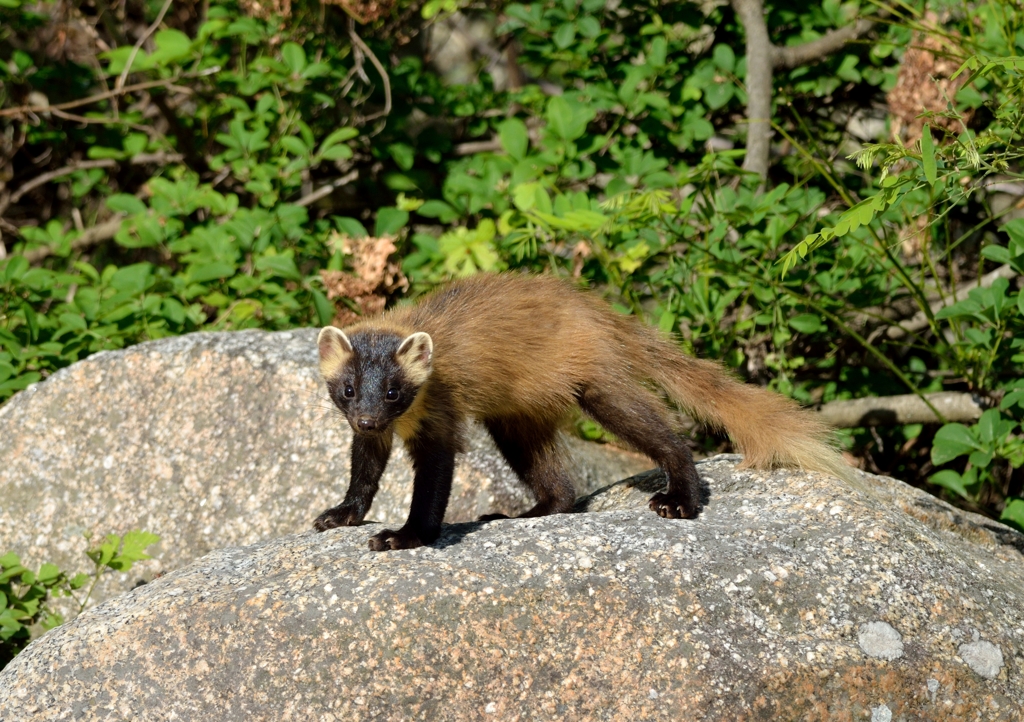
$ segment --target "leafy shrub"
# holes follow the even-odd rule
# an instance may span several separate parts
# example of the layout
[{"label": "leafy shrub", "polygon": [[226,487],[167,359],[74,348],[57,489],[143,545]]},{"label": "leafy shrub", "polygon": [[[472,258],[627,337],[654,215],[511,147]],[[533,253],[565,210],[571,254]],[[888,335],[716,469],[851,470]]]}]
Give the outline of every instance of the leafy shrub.
[{"label": "leafy shrub", "polygon": [[[29,643],[33,626],[38,625],[46,631],[63,623],[63,617],[47,606],[51,596],[70,596],[77,605],[79,614],[85,608],[96,584],[102,575],[111,571],[126,572],[131,569],[135,562],[151,558],[146,552],[147,548],[159,541],[159,536],[141,531],[129,531],[123,536],[109,535],[96,547],[86,552],[94,565],[93,572],[70,576],[53,564],[45,563],[35,572],[25,567],[17,554],[10,552],[0,556],[0,670]],[[84,594],[79,598],[75,593],[84,589]]]},{"label": "leafy shrub", "polygon": [[[91,352],[192,330],[327,324],[337,311],[318,272],[351,266],[342,237],[393,236],[414,296],[449,276],[511,268],[560,273],[600,288],[615,302],[679,338],[688,351],[722,359],[744,376],[810,403],[875,395],[966,389],[995,401],[976,425],[915,425],[847,431],[844,442],[865,467],[917,482],[1020,525],[1020,323],[1021,225],[991,204],[985,181],[1019,178],[1021,10],[999,0],[972,5],[907,2],[859,42],[775,76],[776,161],[765,184],[738,169],[745,134],[746,70],[742,29],[728,5],[538,1],[471,7],[456,0],[396,4],[391,15],[357,26],[335,9],[295,1],[291,18],[250,18],[233,3],[218,1],[165,22],[127,65],[135,42],[98,28],[110,52],[69,54],[57,64],[35,37],[54,24],[51,5],[0,4],[0,129],[22,144],[0,142],[20,190],[45,172],[64,171],[12,201],[3,215],[19,235],[0,271],[0,400]],[[945,108],[931,111],[921,141],[865,142],[850,131],[897,86],[907,47],[942,42],[941,55],[965,66]],[[446,84],[408,39],[431,32],[422,19],[444,23],[460,8],[463,17],[489,22],[496,36],[479,64],[509,66],[523,81],[500,86],[486,69],[466,84]],[[779,47],[812,40],[868,11],[855,3],[767,2],[769,33]],[[37,92],[54,104],[115,86],[122,75],[137,91],[72,109],[90,122],[16,109]],[[951,295],[959,284],[979,278],[998,264],[1015,269],[1015,278]],[[88,235],[110,217],[122,219],[112,240],[95,244]],[[143,28],[157,15],[155,6],[133,19]],[[927,19],[927,10],[942,13],[941,30]],[[919,311],[925,325],[900,330]]]}]

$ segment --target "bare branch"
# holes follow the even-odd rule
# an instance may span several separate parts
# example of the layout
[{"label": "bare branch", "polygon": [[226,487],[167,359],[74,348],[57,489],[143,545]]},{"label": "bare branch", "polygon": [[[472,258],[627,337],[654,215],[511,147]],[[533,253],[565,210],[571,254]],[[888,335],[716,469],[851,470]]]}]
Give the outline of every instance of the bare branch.
[{"label": "bare branch", "polygon": [[43,113],[64,110],[79,107],[115,97],[142,90],[159,87],[172,87],[179,92],[192,92],[189,87],[175,85],[185,77],[197,77],[220,69],[208,69],[197,75],[187,75],[153,81],[143,82],[123,87],[119,90],[112,90],[86,97],[78,100],[52,105],[28,105],[0,110],[0,117],[23,115],[29,113]]},{"label": "bare branch", "polygon": [[484,152],[496,152],[502,150],[501,141],[497,138],[484,141],[472,141],[459,144],[454,147],[454,153],[458,156],[464,156]]},{"label": "bare branch", "polygon": [[855,23],[830,31],[818,39],[794,46],[782,47],[772,45],[771,58],[773,67],[789,69],[804,64],[821,59],[837,51],[847,44],[868,32],[874,24],[872,20],[860,19]]},{"label": "bare branch", "polygon": [[[1012,278],[1017,275],[1016,271],[1008,265],[1004,265],[979,278],[959,285],[952,294],[930,305],[930,309],[933,315],[943,308],[954,303],[968,294],[971,289],[989,287],[999,278]],[[924,311],[920,311],[909,320],[898,325],[890,326],[886,331],[886,336],[890,339],[896,340],[926,328],[929,324],[929,317]]]},{"label": "bare branch", "polygon": [[[118,161],[114,159],[99,159],[93,160],[80,161],[42,174],[24,184],[10,196],[9,203],[17,203],[26,193],[55,179],[77,171],[98,168],[112,168],[118,166]],[[177,153],[164,153],[140,153],[130,158],[128,162],[134,165],[138,165],[150,163],[161,164],[175,163],[182,161],[182,155]]]},{"label": "bare branch", "polygon": [[778,47],[771,43],[765,18],[763,0],[731,0],[731,4],[744,29],[746,40],[747,75],[746,80],[748,132],[743,169],[756,173],[763,179],[767,177],[770,153],[772,100],[774,91],[772,71],[776,68],[791,68],[826,56],[869,30],[874,25],[872,21],[862,19],[848,26],[831,31],[814,41],[791,47]]},{"label": "bare branch", "polygon": [[358,35],[355,30],[354,20],[349,17],[348,29],[350,38],[362,53],[368,57],[382,78],[385,95],[385,105],[383,110],[377,113],[364,117],[361,122],[367,122],[381,117],[385,117],[390,114],[392,106],[392,99],[390,82],[389,77],[384,67],[367,45]]},{"label": "bare branch", "polygon": [[117,162],[113,159],[102,159],[77,162],[40,175],[24,184],[10,196],[10,203],[17,203],[25,194],[38,187],[44,185],[50,181],[77,171],[98,168],[111,168],[116,166]]},{"label": "bare branch", "polygon": [[[80,236],[72,241],[71,246],[72,250],[82,250],[110,239],[114,237],[121,226],[124,216],[119,214],[101,224],[88,229]],[[26,251],[23,255],[31,263],[36,263],[56,253],[56,247],[46,246]]]},{"label": "bare branch", "polygon": [[[819,412],[823,419],[832,426],[840,428],[910,424],[915,423],[939,423],[940,419],[921,397],[915,394],[885,397],[875,397],[831,402],[822,406]],[[933,406],[950,422],[969,422],[977,420],[986,409],[994,404],[990,398],[959,392],[939,392],[924,395]]]},{"label": "bare branch", "polygon": [[173,0],[165,0],[164,4],[161,9],[154,23],[150,25],[137,41],[133,47],[124,67],[115,84],[115,91],[120,91],[123,87],[129,73],[139,50],[144,43],[156,30],[162,22]]},{"label": "bare branch", "polygon": [[354,170],[332,181],[295,201],[295,205],[304,206],[308,206],[325,197],[331,194],[334,190],[350,183],[358,178],[359,174],[359,170]]}]

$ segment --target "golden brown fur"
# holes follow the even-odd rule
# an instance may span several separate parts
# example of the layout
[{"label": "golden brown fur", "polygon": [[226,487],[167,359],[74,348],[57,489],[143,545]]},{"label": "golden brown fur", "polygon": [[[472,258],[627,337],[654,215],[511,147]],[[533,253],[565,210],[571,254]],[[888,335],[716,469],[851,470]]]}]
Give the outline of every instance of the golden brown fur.
[{"label": "golden brown fur", "polygon": [[465,415],[482,419],[497,414],[526,413],[542,422],[561,422],[575,405],[580,381],[617,387],[628,381],[656,383],[689,415],[715,429],[727,432],[745,458],[744,466],[764,469],[789,467],[844,476],[850,469],[831,445],[829,428],[791,400],[773,392],[738,381],[716,362],[692,358],[634,318],[618,314],[601,300],[550,276],[480,275],[456,282],[415,306],[400,307],[373,319],[348,327],[347,332],[367,327],[390,330],[402,336],[424,330],[434,339],[434,378],[442,378],[454,388],[454,400]]},{"label": "golden brown fur", "polygon": [[407,443],[416,471],[410,519],[401,530],[382,532],[369,541],[372,549],[405,548],[428,543],[439,535],[463,422],[470,416],[482,421],[516,474],[533,490],[538,502],[527,516],[570,511],[575,495],[557,450],[557,430],[577,406],[627,443],[651,457],[666,472],[667,488],[651,498],[651,508],[665,518],[694,517],[699,511],[698,477],[691,453],[676,432],[676,420],[655,387],[697,420],[728,433],[745,457],[744,465],[757,468],[792,467],[850,477],[849,469],[829,442],[829,430],[816,417],[780,395],[737,381],[716,363],[692,358],[635,319],[618,314],[599,299],[550,276],[481,275],[453,283],[412,306],[401,307],[343,330],[324,328],[319,339],[322,370],[333,398],[357,432],[349,492],[344,503],[323,513],[314,524],[319,529],[361,522],[371,502],[395,432]]}]

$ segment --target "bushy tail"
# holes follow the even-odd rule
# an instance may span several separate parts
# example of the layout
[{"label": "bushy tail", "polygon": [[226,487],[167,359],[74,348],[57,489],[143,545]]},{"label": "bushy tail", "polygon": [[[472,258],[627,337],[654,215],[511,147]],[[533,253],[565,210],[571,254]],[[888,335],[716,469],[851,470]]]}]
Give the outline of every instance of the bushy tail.
[{"label": "bushy tail", "polygon": [[715,429],[727,432],[744,456],[744,467],[767,469],[782,467],[824,472],[852,482],[856,479],[851,468],[834,447],[831,430],[810,411],[802,409],[792,400],[769,390],[741,382],[716,363],[683,355],[679,350],[666,342],[647,338],[647,361],[653,368],[652,379],[693,418]]}]

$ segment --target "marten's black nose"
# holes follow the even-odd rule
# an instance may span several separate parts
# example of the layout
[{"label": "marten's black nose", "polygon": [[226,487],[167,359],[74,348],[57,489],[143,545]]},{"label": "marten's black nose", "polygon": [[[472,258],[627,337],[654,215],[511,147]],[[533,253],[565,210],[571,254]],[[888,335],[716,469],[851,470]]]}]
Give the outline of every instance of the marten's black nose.
[{"label": "marten's black nose", "polygon": [[377,423],[376,419],[369,417],[361,417],[357,419],[357,424],[360,431],[372,431],[377,429]]}]

